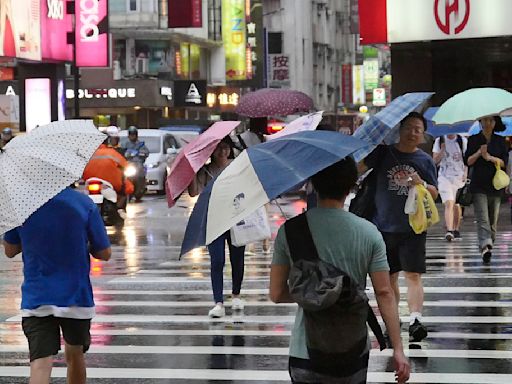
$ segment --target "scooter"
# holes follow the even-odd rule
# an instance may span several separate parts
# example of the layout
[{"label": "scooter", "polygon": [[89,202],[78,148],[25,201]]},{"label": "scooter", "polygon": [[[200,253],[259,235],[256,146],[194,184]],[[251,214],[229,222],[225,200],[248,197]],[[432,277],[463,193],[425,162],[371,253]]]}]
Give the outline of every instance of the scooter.
[{"label": "scooter", "polygon": [[146,169],[144,163],[144,159],[139,155],[139,151],[134,149],[129,149],[125,151],[125,156],[129,163],[124,172],[125,176],[134,184],[134,192],[133,196],[135,197],[136,201],[140,201],[142,197],[146,191]]},{"label": "scooter", "polygon": [[87,194],[96,205],[97,205],[105,225],[118,226],[124,226],[124,219],[119,215],[117,204],[117,193],[110,183],[100,178],[91,178],[86,180],[85,179],[83,193]]}]

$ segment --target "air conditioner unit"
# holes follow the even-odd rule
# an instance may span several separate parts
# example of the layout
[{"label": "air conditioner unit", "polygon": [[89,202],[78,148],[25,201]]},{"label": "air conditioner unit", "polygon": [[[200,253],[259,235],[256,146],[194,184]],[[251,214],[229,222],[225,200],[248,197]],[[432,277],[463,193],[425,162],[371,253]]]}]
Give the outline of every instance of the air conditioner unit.
[{"label": "air conditioner unit", "polygon": [[136,58],[136,62],[135,71],[137,74],[143,74],[148,73],[149,69],[149,59],[147,58]]}]

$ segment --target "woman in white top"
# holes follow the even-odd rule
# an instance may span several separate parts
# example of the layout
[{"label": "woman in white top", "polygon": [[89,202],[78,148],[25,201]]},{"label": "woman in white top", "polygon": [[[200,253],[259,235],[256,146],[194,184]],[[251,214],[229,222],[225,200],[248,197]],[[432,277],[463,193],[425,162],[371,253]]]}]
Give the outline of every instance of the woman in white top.
[{"label": "woman in white top", "polygon": [[[212,287],[215,305],[209,312],[209,316],[215,318],[220,318],[225,316],[225,312],[223,296],[223,272],[225,261],[225,242],[227,241],[229,247],[230,259],[232,270],[232,310],[243,310],[243,303],[240,297],[240,293],[244,272],[244,257],[245,247],[237,247],[232,245],[229,230],[207,246],[211,260],[211,277]],[[190,196],[195,196],[199,194],[211,179],[215,178],[229,165],[231,156],[232,148],[228,140],[223,140],[218,145],[211,157],[211,162],[203,167],[198,173],[188,189]]]}]

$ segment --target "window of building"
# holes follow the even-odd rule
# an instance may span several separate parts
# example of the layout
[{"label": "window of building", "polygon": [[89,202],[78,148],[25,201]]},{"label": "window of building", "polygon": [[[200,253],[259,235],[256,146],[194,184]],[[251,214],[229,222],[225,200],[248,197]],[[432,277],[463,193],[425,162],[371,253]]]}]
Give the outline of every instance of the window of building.
[{"label": "window of building", "polygon": [[279,54],[283,53],[283,45],[282,32],[269,32],[268,35],[268,53],[271,54]]},{"label": "window of building", "polygon": [[127,0],[127,7],[128,11],[133,12],[135,12],[140,10],[140,0]]}]

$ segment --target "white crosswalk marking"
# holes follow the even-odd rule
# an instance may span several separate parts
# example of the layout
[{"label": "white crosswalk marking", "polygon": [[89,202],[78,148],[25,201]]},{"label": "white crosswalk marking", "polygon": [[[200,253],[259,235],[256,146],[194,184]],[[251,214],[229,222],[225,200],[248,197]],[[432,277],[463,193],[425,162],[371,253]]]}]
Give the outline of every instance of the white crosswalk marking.
[{"label": "white crosswalk marking", "polygon": [[[92,331],[93,343],[87,356],[89,377],[93,383],[131,384],[181,382],[277,383],[288,382],[287,363],[288,343],[294,317],[295,304],[275,305],[268,300],[268,275],[272,254],[263,252],[260,245],[251,248],[246,257],[246,271],[242,294],[246,302],[245,312],[232,314],[229,299],[231,269],[227,260],[225,275],[225,286],[227,317],[221,320],[209,319],[207,313],[212,304],[208,256],[203,249],[186,256],[181,262],[177,260],[178,245],[114,246],[114,256],[111,264],[93,264],[99,269],[93,272],[93,281],[98,314],[93,323]],[[409,345],[407,326],[409,315],[405,299],[407,292],[404,280],[400,279],[402,298],[400,309],[404,346],[411,362],[411,383],[512,384],[512,331],[512,262],[507,255],[512,244],[512,232],[504,232],[499,235],[491,267],[482,267],[476,247],[476,235],[468,234],[461,243],[446,243],[438,227],[428,238],[427,251],[429,273],[424,278],[425,290],[424,323],[429,327],[429,337],[422,343]],[[22,383],[29,374],[26,341],[21,329],[19,316],[12,316],[0,326],[0,383]],[[368,377],[368,383],[394,383],[391,360],[392,351],[372,349]],[[65,383],[66,370],[60,365],[53,370],[54,383]],[[376,305],[372,287],[368,281],[368,294],[372,305]]]}]

